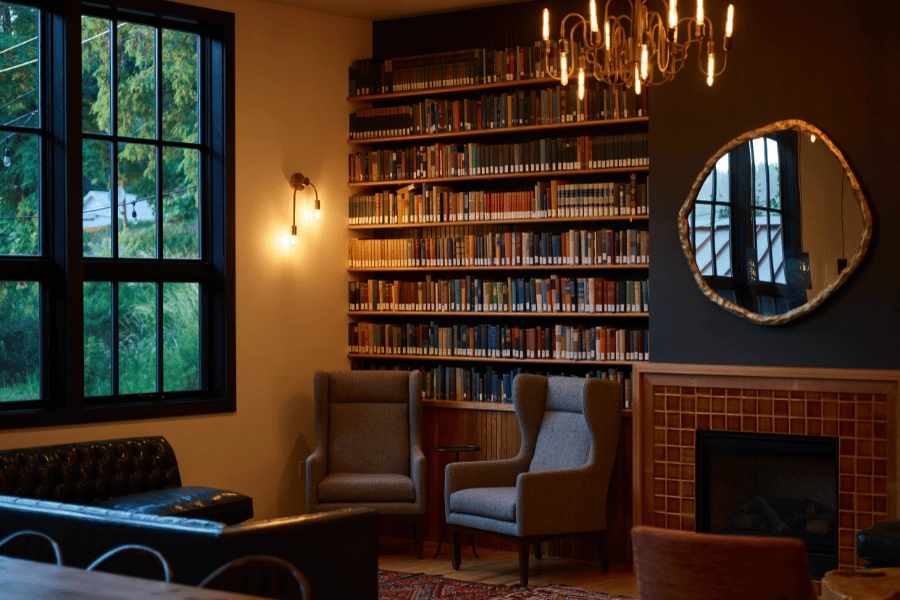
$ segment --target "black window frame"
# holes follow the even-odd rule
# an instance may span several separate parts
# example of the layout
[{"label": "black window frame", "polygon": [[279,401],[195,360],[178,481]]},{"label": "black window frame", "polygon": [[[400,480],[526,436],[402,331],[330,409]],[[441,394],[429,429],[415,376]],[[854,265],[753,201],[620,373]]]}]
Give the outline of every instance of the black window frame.
[{"label": "black window frame", "polygon": [[[0,403],[0,429],[132,420],[236,411],[235,368],[234,206],[235,202],[234,13],[158,0],[11,0],[40,9],[40,61],[41,109],[41,217],[40,256],[0,256],[0,280],[40,282],[41,330],[40,348],[42,400]],[[201,40],[200,64],[201,168],[201,260],[96,258],[82,256],[82,140],[90,137],[82,135],[81,22],[82,14],[198,33]],[[131,281],[200,283],[201,389],[197,391],[84,397],[84,326],[83,283],[92,281],[117,282]]]}]

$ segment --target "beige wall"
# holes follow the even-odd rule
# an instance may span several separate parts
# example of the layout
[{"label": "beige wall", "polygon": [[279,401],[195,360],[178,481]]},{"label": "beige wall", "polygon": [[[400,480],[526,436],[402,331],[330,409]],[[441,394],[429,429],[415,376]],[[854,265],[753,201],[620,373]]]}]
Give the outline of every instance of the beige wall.
[{"label": "beige wall", "polygon": [[[315,369],[346,369],[346,296],[347,136],[347,68],[351,61],[371,55],[371,23],[336,17],[258,0],[191,0],[187,2],[236,13],[236,264],[237,410],[235,414],[0,432],[0,449],[130,436],[163,435],[171,442],[177,454],[184,484],[231,488],[253,496],[256,515],[263,518],[304,512],[304,483],[298,476],[298,462],[307,456],[314,442],[314,411],[312,403],[312,379]],[[291,205],[290,175],[300,170],[318,187],[324,215],[316,227],[302,227],[298,247],[286,250],[279,242],[289,230]],[[312,189],[299,194],[298,202],[312,203]]]}]

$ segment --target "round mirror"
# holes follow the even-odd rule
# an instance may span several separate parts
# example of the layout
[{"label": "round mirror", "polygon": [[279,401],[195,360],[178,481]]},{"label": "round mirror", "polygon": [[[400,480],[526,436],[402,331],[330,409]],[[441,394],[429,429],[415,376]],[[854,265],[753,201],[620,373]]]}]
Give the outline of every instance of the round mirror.
[{"label": "round mirror", "polygon": [[841,152],[818,128],[799,120],[786,120],[743,134],[720,149],[704,166],[678,216],[682,247],[698,285],[705,295],[722,308],[758,324],[780,325],[811,311],[843,284],[863,259],[872,235],[872,216],[856,177]]}]

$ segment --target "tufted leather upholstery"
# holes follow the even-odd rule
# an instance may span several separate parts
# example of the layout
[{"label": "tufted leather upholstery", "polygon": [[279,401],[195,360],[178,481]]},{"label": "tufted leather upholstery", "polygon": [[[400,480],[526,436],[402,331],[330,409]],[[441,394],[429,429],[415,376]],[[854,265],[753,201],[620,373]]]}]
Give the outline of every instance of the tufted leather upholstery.
[{"label": "tufted leather upholstery", "polygon": [[0,494],[80,504],[95,504],[116,497],[182,485],[175,453],[165,438],[157,436],[139,438],[89,442],[0,451]]}]

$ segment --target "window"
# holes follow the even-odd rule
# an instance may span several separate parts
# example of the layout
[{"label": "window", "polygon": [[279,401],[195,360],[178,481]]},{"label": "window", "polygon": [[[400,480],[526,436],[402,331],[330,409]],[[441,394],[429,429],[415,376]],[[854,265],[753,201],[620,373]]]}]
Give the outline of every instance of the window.
[{"label": "window", "polygon": [[797,132],[783,131],[756,138],[733,149],[717,161],[716,166],[704,181],[688,219],[692,246],[699,271],[721,297],[755,312],[766,315],[782,314],[806,302],[807,282],[799,275],[800,269],[789,270],[786,266],[800,263],[800,230]]},{"label": "window", "polygon": [[120,0],[113,4],[24,0],[0,3],[0,140],[4,156],[0,174],[0,410],[5,427],[128,419],[234,410],[233,157],[233,14],[164,2]]}]

